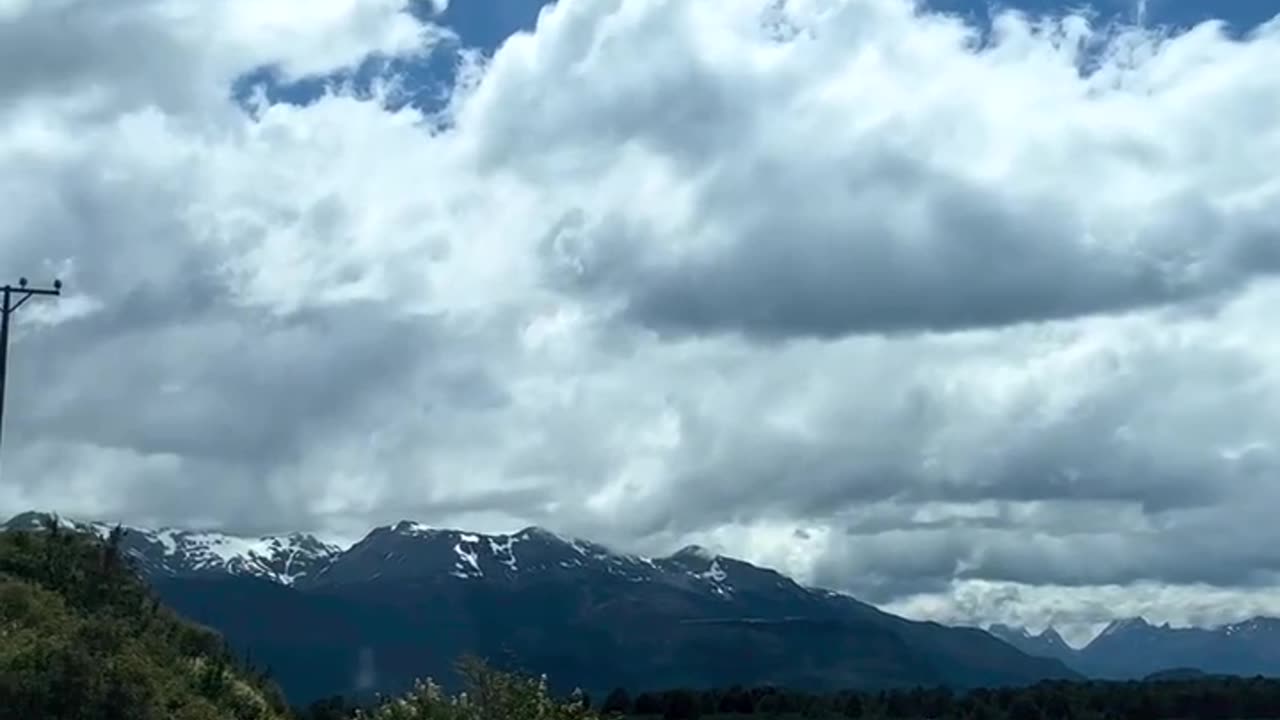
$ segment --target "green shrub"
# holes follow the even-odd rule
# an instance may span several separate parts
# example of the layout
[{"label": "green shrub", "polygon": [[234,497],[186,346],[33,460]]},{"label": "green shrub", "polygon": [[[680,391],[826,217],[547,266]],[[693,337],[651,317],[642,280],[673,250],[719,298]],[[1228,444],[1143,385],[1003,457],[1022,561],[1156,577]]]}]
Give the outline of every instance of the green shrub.
[{"label": "green shrub", "polygon": [[387,701],[371,712],[357,712],[357,719],[365,720],[592,720],[596,718],[580,697],[560,701],[550,696],[544,679],[536,679],[495,670],[478,661],[468,659],[460,667],[466,690],[456,695],[448,695],[430,679],[417,683],[412,691],[401,697]]}]

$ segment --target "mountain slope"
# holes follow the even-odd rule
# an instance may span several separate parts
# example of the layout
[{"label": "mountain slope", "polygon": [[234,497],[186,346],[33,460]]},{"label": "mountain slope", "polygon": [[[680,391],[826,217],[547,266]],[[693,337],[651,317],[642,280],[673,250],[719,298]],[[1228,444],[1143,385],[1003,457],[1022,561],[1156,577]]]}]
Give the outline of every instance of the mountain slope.
[{"label": "mountain slope", "polygon": [[[485,535],[404,522],[375,529],[349,549],[331,554],[323,545],[305,571],[290,574],[230,555],[213,564],[183,562],[196,553],[173,550],[158,533],[139,529],[132,548],[150,561],[145,568],[157,593],[182,613],[222,631],[235,647],[268,665],[296,703],[335,693],[397,692],[422,675],[449,679],[456,656],[474,652],[514,669],[540,673],[602,693],[613,687],[646,688],[775,684],[815,690],[946,684],[956,686],[1020,684],[1075,675],[1058,661],[1029,657],[986,633],[904,620],[841,594],[802,586],[778,572],[691,546],[662,559],[638,557],[534,527],[505,535]],[[206,548],[208,534],[164,531],[167,538],[199,538]]]}]

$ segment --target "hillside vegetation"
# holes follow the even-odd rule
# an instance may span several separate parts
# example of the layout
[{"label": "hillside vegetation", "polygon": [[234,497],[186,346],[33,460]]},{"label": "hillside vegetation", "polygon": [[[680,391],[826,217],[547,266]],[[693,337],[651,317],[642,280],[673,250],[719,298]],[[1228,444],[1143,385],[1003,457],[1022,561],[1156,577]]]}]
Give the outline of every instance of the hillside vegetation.
[{"label": "hillside vegetation", "polygon": [[105,542],[92,535],[66,531],[52,521],[42,532],[9,532],[0,534],[0,720],[98,720],[273,720],[290,716],[281,695],[265,676],[239,668],[217,634],[182,620],[159,604],[120,553],[121,531],[117,529]]}]

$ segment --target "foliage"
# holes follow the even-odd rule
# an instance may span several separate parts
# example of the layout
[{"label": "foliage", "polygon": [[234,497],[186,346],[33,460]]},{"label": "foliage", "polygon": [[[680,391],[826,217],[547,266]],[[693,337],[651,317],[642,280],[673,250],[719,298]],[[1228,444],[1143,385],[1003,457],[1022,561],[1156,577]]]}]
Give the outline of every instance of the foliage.
[{"label": "foliage", "polygon": [[67,530],[51,519],[42,530],[0,532],[0,720],[63,720],[274,720],[288,715],[282,698],[265,674],[240,669],[222,640],[212,631],[185,622],[159,605],[120,551],[123,532],[119,527],[104,540],[91,534]]},{"label": "foliage", "polygon": [[405,696],[385,702],[370,712],[357,711],[356,717],[362,720],[531,720],[592,720],[597,717],[589,709],[584,697],[580,694],[566,701],[553,698],[548,691],[545,678],[537,679],[495,670],[478,660],[468,659],[461,662],[460,671],[466,689],[459,694],[450,696],[431,680],[421,681]]}]

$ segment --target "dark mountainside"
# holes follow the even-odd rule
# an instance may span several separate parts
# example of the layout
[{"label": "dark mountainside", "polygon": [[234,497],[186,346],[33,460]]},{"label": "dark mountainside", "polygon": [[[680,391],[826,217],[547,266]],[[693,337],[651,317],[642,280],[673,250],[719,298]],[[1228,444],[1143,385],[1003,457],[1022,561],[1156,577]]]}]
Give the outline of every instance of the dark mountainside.
[{"label": "dark mountainside", "polygon": [[[598,695],[620,685],[634,690],[771,684],[816,691],[922,685],[1018,685],[1077,675],[1057,661],[1030,657],[982,631],[904,620],[843,595],[801,586],[776,572],[692,547],[657,560],[618,554],[592,543],[560,537],[537,527],[502,537],[432,529],[407,522],[377,529],[344,553],[304,535],[250,542],[212,534],[132,530],[123,543],[160,597],[182,614],[220,630],[235,650],[268,667],[295,704],[330,696],[401,692],[417,677],[432,676],[453,683],[455,658],[473,652],[507,668],[547,675],[562,691],[578,685]],[[10,526],[31,525],[34,515],[16,517]]]},{"label": "dark mountainside", "polygon": [[1141,618],[1115,621],[1086,646],[1078,650],[1066,646],[1052,629],[1037,637],[1019,629],[1000,626],[992,627],[991,632],[1029,654],[1059,660],[1087,676],[1109,679],[1140,679],[1170,670],[1194,670],[1213,675],[1224,675],[1280,677],[1280,619],[1259,617],[1214,628],[1175,628],[1168,625],[1154,625]]}]

